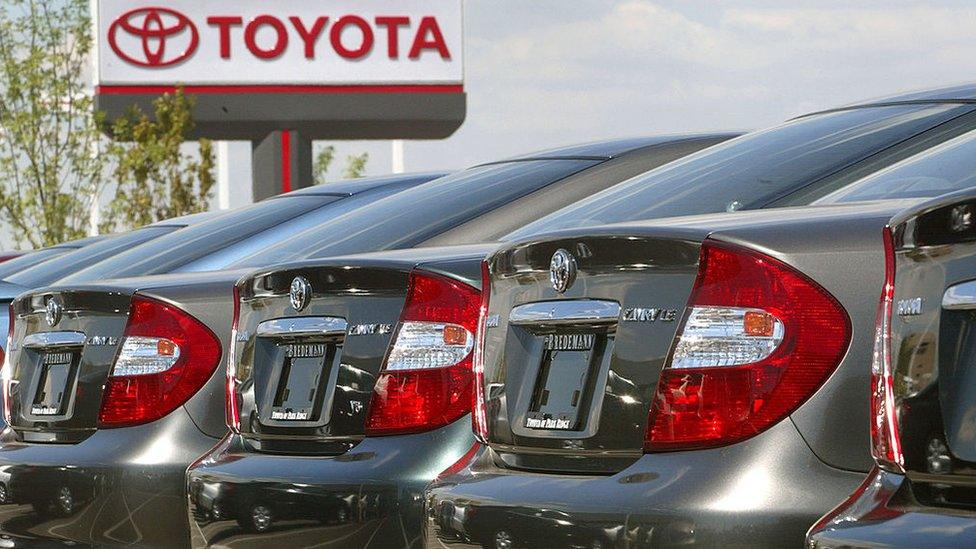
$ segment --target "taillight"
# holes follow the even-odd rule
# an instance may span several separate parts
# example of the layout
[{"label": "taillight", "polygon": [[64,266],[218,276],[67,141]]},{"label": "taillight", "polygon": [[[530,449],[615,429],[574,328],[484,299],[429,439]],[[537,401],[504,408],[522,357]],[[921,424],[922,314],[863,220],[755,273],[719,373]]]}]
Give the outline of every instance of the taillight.
[{"label": "taillight", "polygon": [[202,323],[177,307],[154,299],[137,295],[132,298],[130,313],[121,346],[104,390],[99,418],[100,427],[116,427],[143,424],[163,417],[182,405],[204,385],[217,368],[221,353],[220,343],[215,335]]},{"label": "taillight", "polygon": [[238,400],[236,367],[237,353],[237,342],[240,314],[239,288],[235,286],[233,292],[233,317],[231,335],[227,360],[225,395],[225,422],[231,432],[240,433],[240,404]]},{"label": "taillight", "polygon": [[13,373],[13,366],[6,358],[11,354],[6,350],[9,350],[13,339],[15,314],[12,304],[8,308],[9,321],[8,319],[8,333],[5,347],[0,349],[0,363],[2,363],[2,368],[0,368],[0,383],[2,383],[3,399],[3,416],[7,426],[12,424],[11,392]]},{"label": "taillight", "polygon": [[848,346],[851,334],[849,318],[843,308],[827,291],[794,269],[773,258],[742,247],[706,240],[702,246],[698,276],[667,366],[662,371],[649,416],[644,446],[647,451],[682,450],[726,445],[751,437],[783,419],[814,393],[838,366]]},{"label": "taillight", "polygon": [[885,255],[885,279],[878,307],[871,370],[871,423],[872,453],[880,468],[903,473],[904,459],[900,443],[894,399],[892,370],[890,353],[892,309],[895,283],[895,263],[893,241],[890,229],[886,227],[883,234]]},{"label": "taillight", "polygon": [[472,428],[476,438],[483,443],[487,443],[488,437],[488,431],[486,401],[486,387],[484,377],[484,360],[487,314],[490,292],[490,275],[487,262],[482,262],[482,297],[475,346],[473,353],[473,367],[475,386],[475,395],[472,413]]},{"label": "taillight", "polygon": [[481,293],[473,287],[439,275],[415,272],[410,277],[408,293],[395,338],[374,388],[365,425],[366,434],[372,436],[425,431],[450,424],[471,411],[473,394],[472,352],[479,319]]}]

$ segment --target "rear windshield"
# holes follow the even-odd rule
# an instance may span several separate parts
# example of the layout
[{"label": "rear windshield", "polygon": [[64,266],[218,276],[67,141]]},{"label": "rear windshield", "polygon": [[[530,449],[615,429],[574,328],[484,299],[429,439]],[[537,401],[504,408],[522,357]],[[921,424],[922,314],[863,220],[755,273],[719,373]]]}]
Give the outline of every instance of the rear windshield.
[{"label": "rear windshield", "polygon": [[976,131],[970,132],[873,174],[822,198],[814,203],[842,203],[868,200],[935,197],[944,194],[976,186]]},{"label": "rear windshield", "polygon": [[7,278],[7,281],[30,288],[34,288],[46,285],[68,275],[133,247],[178,230],[179,226],[149,226],[118,235],[108,237],[100,241],[62,255],[21,271]]},{"label": "rear windshield", "polygon": [[941,105],[903,105],[863,108],[826,113],[800,118],[769,129],[745,135],[676,161],[603,191],[588,199],[553,213],[506,236],[505,241],[560,229],[674,216],[711,213],[759,208],[809,185],[827,183],[829,176],[878,152],[971,110],[969,106]]},{"label": "rear windshield", "polygon": [[189,262],[295,217],[302,215],[322,205],[340,199],[335,196],[302,195],[282,197],[253,204],[220,216],[176,231],[114,256],[59,280],[58,283],[79,283],[106,278],[118,278],[166,273]]},{"label": "rear windshield", "polygon": [[236,263],[231,267],[256,267],[300,259],[323,257],[412,246],[442,232],[598,163],[598,160],[552,159],[510,162],[474,167],[377,201],[297,235],[271,249],[263,250]]}]

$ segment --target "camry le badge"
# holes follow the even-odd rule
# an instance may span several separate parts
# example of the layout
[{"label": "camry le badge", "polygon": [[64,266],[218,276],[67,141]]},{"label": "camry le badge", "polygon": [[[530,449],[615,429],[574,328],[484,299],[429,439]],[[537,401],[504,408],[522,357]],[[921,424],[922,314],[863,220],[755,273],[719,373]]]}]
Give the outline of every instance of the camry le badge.
[{"label": "camry le badge", "polygon": [[393,326],[389,323],[378,323],[374,324],[358,324],[350,326],[348,333],[351,336],[376,335],[389,334],[392,330]]},{"label": "camry le badge", "polygon": [[297,313],[303,310],[307,307],[312,291],[311,285],[306,278],[299,276],[291,282],[289,298],[292,307]]},{"label": "camry le badge", "polygon": [[623,317],[623,322],[672,322],[676,319],[677,313],[677,309],[645,308],[628,308],[624,310]]},{"label": "camry le badge", "polygon": [[563,293],[569,289],[575,281],[577,274],[577,265],[575,257],[565,249],[558,249],[551,258],[550,267],[550,281],[553,288],[557,293]]},{"label": "camry le badge", "polygon": [[63,315],[63,306],[59,298],[55,296],[49,299],[46,305],[45,312],[45,320],[50,327],[56,326],[60,321]]}]

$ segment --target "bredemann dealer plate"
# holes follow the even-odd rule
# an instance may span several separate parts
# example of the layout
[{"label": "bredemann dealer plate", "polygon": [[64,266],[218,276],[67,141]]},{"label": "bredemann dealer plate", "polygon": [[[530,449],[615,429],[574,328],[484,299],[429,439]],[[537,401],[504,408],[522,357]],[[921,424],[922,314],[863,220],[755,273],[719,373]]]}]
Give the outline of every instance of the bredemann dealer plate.
[{"label": "bredemann dealer plate", "polygon": [[64,414],[65,394],[71,375],[72,366],[74,362],[74,354],[65,351],[43,353],[41,357],[41,378],[37,386],[37,390],[32,402],[31,414],[37,416],[55,416]]},{"label": "bredemann dealer plate", "polygon": [[578,430],[580,413],[593,359],[593,351],[596,341],[596,335],[591,333],[581,334],[549,334],[545,335],[541,367],[526,420],[525,427],[533,429],[558,430]]},{"label": "bredemann dealer plate", "polygon": [[278,421],[305,421],[314,420],[319,399],[325,388],[325,363],[330,345],[317,343],[315,344],[292,344],[284,346],[284,362],[272,406],[271,419]]}]

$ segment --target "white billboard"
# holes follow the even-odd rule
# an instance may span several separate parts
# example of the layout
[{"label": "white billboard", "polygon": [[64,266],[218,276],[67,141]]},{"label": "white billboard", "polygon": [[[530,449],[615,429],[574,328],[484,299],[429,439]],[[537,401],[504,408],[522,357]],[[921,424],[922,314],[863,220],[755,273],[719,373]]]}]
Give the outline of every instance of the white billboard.
[{"label": "white billboard", "polygon": [[463,29],[461,0],[147,0],[94,0],[97,58],[96,83],[100,88],[180,85],[197,89],[250,86],[260,91],[280,86],[332,87],[339,86],[387,86],[391,92],[418,86],[462,88],[463,80]]}]

